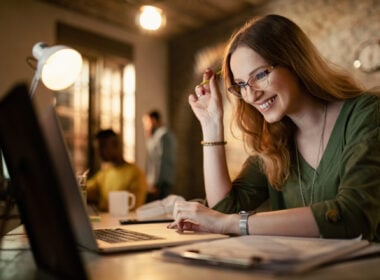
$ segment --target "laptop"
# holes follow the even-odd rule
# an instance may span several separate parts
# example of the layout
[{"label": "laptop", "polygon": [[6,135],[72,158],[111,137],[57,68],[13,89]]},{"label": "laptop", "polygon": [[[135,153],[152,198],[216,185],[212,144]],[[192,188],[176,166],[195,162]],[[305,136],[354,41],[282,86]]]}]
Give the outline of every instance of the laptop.
[{"label": "laptop", "polygon": [[36,265],[39,269],[35,277],[49,279],[52,275],[56,279],[88,279],[79,253],[74,231],[69,218],[66,205],[61,192],[62,185],[59,181],[49,152],[47,148],[28,95],[28,88],[23,84],[19,84],[10,90],[0,101],[0,145],[11,180],[10,184],[11,190],[15,197],[22,222],[26,230]]},{"label": "laptop", "polygon": [[[59,194],[63,205],[57,205],[54,200],[48,199],[38,204],[34,202],[29,192],[22,192],[22,199],[32,204],[34,208],[40,208],[49,209],[50,216],[57,212],[62,212],[65,216],[66,223],[43,224],[47,227],[67,228],[72,230],[76,241],[80,246],[96,252],[103,253],[159,248],[201,241],[227,238],[227,235],[217,234],[188,232],[180,233],[172,229],[167,229],[167,223],[140,224],[120,226],[109,229],[98,229],[94,230],[85,207],[83,203],[79,189],[58,118],[55,109],[52,105],[36,106],[37,110],[33,111],[33,107],[27,94],[19,94],[12,98],[6,98],[2,103],[0,111],[0,132],[7,141],[2,141],[8,152],[6,158],[8,168],[16,170],[14,176],[20,175],[19,167],[20,163],[14,163],[11,158],[18,154],[19,145],[22,145],[24,150],[39,158],[38,162],[31,157],[25,163],[27,168],[35,171],[31,175],[42,180],[46,174],[45,168],[49,167],[54,184],[42,186],[34,184],[30,185],[34,192],[38,192],[45,188],[50,188]],[[96,237],[99,231],[106,235],[112,232],[122,233],[129,232],[141,234],[143,240],[123,242],[103,241]],[[14,115],[19,115],[19,121],[11,122],[12,118],[7,111],[6,107],[13,107]],[[25,211],[24,215],[26,219],[33,215],[29,211]],[[36,94],[34,98],[45,98],[41,95]],[[36,114],[38,121],[33,121]],[[36,140],[36,135],[43,135]],[[50,161],[42,160],[50,157]],[[37,103],[45,104],[36,100]]]}]

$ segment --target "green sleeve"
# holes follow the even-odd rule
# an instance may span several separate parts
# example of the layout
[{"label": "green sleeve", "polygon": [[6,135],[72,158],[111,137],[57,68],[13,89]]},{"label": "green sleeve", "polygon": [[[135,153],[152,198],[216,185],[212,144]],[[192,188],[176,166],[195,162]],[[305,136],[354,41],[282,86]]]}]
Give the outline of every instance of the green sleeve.
[{"label": "green sleeve", "polygon": [[268,183],[265,176],[261,170],[258,158],[254,157],[249,157],[245,163],[242,170],[235,180],[232,183],[232,188],[228,195],[213,207],[213,209],[226,213],[235,213],[244,210],[248,211],[253,210],[260,206],[264,201],[268,199]]},{"label": "green sleeve", "polygon": [[373,97],[371,98],[362,98],[355,106],[350,113],[345,124],[345,143],[343,149],[339,172],[340,182],[337,195],[334,199],[313,204],[311,207],[319,228],[321,236],[325,238],[352,238],[362,235],[363,238],[370,240],[380,240],[379,223],[380,225],[380,130],[379,126],[380,122],[379,99]]}]

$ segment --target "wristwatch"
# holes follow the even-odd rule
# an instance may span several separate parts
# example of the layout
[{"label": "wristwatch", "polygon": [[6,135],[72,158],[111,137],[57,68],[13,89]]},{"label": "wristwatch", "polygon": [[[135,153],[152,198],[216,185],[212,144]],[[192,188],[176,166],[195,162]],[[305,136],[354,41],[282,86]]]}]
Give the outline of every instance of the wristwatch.
[{"label": "wristwatch", "polygon": [[240,216],[239,225],[240,230],[240,234],[243,235],[249,235],[248,224],[248,217],[255,214],[257,212],[255,211],[241,211],[239,212]]}]

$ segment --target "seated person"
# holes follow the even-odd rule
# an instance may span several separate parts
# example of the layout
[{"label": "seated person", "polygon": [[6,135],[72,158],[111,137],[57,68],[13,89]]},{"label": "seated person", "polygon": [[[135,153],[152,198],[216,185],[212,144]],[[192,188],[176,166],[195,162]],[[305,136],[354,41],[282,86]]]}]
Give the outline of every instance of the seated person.
[{"label": "seated person", "polygon": [[100,211],[108,211],[108,195],[110,191],[114,191],[125,190],[136,195],[136,201],[135,206],[132,210],[142,205],[145,201],[146,197],[147,185],[145,175],[137,165],[128,162],[123,158],[121,141],[118,135],[111,129],[107,129],[105,130],[100,130],[96,135],[98,150],[102,163],[101,169],[92,177],[87,182],[87,201],[96,205]]},{"label": "seated person", "polygon": [[[175,220],[169,227],[179,229],[245,235],[273,235],[333,238],[354,238],[359,236],[370,241],[380,241],[380,132],[380,100],[378,91],[361,88],[350,76],[325,62],[304,32],[293,21],[278,15],[269,15],[253,19],[234,34],[227,46],[222,69],[225,87],[233,101],[234,107],[233,120],[242,134],[243,146],[250,154],[237,177],[232,180],[229,175],[225,151],[222,91],[212,69],[205,69],[202,83],[195,87],[195,92],[189,96],[189,103],[202,128],[203,138],[203,164],[205,188],[209,208],[199,203],[182,201],[176,202],[173,212]],[[269,198],[271,210],[255,214],[256,208]]]}]

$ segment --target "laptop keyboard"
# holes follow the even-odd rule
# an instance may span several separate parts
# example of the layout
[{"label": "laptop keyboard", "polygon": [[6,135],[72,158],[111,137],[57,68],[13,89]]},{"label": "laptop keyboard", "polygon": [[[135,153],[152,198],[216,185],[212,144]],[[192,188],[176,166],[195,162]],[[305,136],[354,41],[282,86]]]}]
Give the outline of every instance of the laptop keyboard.
[{"label": "laptop keyboard", "polygon": [[162,239],[161,237],[145,234],[138,232],[118,228],[114,229],[98,229],[94,230],[95,236],[96,238],[105,242],[112,243],[129,242],[142,241],[155,240]]}]

